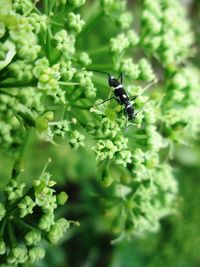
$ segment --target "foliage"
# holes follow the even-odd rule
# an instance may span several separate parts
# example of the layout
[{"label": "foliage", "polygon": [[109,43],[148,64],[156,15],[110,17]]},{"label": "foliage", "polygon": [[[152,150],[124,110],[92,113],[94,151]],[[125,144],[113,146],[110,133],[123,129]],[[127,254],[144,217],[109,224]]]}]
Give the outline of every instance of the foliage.
[{"label": "foliage", "polygon": [[69,227],[70,222],[63,218],[56,220],[56,216],[55,212],[59,204],[64,205],[67,199],[66,193],[62,192],[58,195],[55,194],[55,190],[52,188],[56,183],[50,179],[50,175],[44,169],[38,180],[33,181],[32,187],[25,191],[26,183],[18,183],[16,179],[13,178],[10,182],[4,189],[6,193],[6,198],[5,205],[0,203],[1,238],[0,242],[1,246],[0,254],[2,255],[1,262],[4,263],[2,266],[7,263],[14,265],[22,264],[28,262],[33,263],[41,259],[45,256],[45,250],[38,245],[41,239],[47,240],[54,244],[56,244],[63,237],[64,233]]},{"label": "foliage", "polygon": [[[11,166],[2,183],[2,203],[0,203],[0,228],[1,236],[0,251],[3,256],[0,262],[16,265],[29,261],[34,262],[45,255],[44,245],[35,247],[40,238],[38,231],[42,231],[42,238],[54,243],[62,238],[64,230],[68,229],[69,221],[63,217],[70,215],[80,222],[82,228],[90,226],[100,233],[108,233],[113,244],[137,236],[141,236],[159,231],[161,219],[170,214],[175,214],[179,203],[178,186],[171,161],[175,156],[176,148],[191,141],[199,133],[199,74],[197,68],[189,58],[195,55],[194,36],[184,8],[179,1],[167,0],[144,0],[136,6],[141,12],[140,17],[133,16],[134,5],[128,8],[125,0],[107,0],[95,1],[75,0],[62,1],[0,0],[0,129],[1,153],[8,158],[3,160]],[[105,75],[101,72],[108,72],[117,77],[121,71],[124,75],[124,86],[130,96],[137,96],[133,104],[137,115],[135,120],[127,122],[122,106],[112,101],[99,104],[110,95]],[[47,172],[36,175],[49,155],[53,160],[54,167],[50,172],[56,177],[64,177],[58,180],[58,186],[69,187],[68,193],[72,200],[74,196],[69,186],[75,185],[79,194],[79,199],[60,210],[65,216],[54,220],[54,212],[59,204],[64,204],[68,196],[64,192],[57,195],[52,187],[54,183]],[[17,223],[36,228],[34,231],[23,233],[14,241],[14,233],[20,231]],[[9,244],[5,238],[4,229],[10,234]],[[41,215],[40,220],[36,215],[36,211]],[[25,187],[31,189],[23,193]],[[68,230],[69,235],[76,230]],[[25,172],[21,173],[23,167]]]}]

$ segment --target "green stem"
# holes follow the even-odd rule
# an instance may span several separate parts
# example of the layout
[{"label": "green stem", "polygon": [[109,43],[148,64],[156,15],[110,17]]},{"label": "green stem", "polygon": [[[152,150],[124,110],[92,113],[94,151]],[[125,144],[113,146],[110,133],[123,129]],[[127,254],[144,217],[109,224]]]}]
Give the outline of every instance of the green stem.
[{"label": "green stem", "polygon": [[71,105],[71,107],[84,110],[90,110],[91,107],[87,106],[73,105]]},{"label": "green stem", "polygon": [[4,218],[2,224],[0,232],[0,238],[4,237],[3,236],[4,231],[6,224],[7,220],[8,219]]},{"label": "green stem", "polygon": [[97,54],[97,55],[101,55],[105,53],[108,53],[109,51],[108,46],[101,46],[103,47],[99,47],[99,48],[87,51],[87,53],[91,56],[93,56]]},{"label": "green stem", "polygon": [[7,225],[8,225],[8,232],[11,245],[11,247],[13,247],[17,246],[17,242],[14,231],[13,230],[12,225],[10,220]]},{"label": "green stem", "polygon": [[[51,21],[47,21],[47,29],[45,35],[45,39],[46,51],[46,55],[50,62],[51,62],[51,38],[52,36],[50,24],[51,24]],[[52,4],[51,2],[51,6],[50,8],[49,0],[44,0],[44,11],[46,15],[47,15],[49,20],[50,20],[50,14],[53,2]]]},{"label": "green stem", "polygon": [[13,84],[14,83],[0,83],[0,88],[11,88],[26,87],[36,87],[37,85],[35,82],[35,81],[31,83],[30,82],[28,83],[17,82]]},{"label": "green stem", "polygon": [[72,82],[63,82],[59,81],[58,83],[62,85],[72,86],[77,85],[81,84],[80,83]]},{"label": "green stem", "polygon": [[12,97],[16,97],[17,96],[10,93],[0,89],[0,93],[8,95]]},{"label": "green stem", "polygon": [[48,0],[44,0],[44,12],[48,17],[49,12],[48,7],[48,3],[49,1]]},{"label": "green stem", "polygon": [[50,2],[50,6],[49,10],[50,14],[53,10],[55,4],[55,0],[51,0]]},{"label": "green stem", "polygon": [[26,135],[26,139],[24,140],[24,144],[21,150],[21,156],[22,160],[23,158],[27,158],[27,155],[29,151],[31,151],[32,140],[33,134],[33,129],[29,129]]},{"label": "green stem", "polygon": [[84,95],[82,94],[78,95],[77,97],[73,98],[70,99],[73,101],[73,103],[77,101],[78,100],[85,99]]},{"label": "green stem", "polygon": [[1,76],[0,74],[0,81],[2,82],[9,78],[10,78],[10,74],[8,72],[4,72]]},{"label": "green stem", "polygon": [[48,24],[46,34],[46,53],[47,57],[51,63],[51,37],[49,36],[53,35],[51,33],[50,27],[48,22]]},{"label": "green stem", "polygon": [[50,23],[57,26],[64,27],[64,24],[59,23],[55,21],[51,20]]},{"label": "green stem", "polygon": [[62,105],[61,107],[60,116],[60,121],[62,121],[64,117],[66,109],[66,105]]},{"label": "green stem", "polygon": [[47,168],[51,161],[51,158],[48,158],[48,160],[44,167],[40,176],[41,178],[43,176],[46,171]]},{"label": "green stem", "polygon": [[22,227],[25,228],[35,231],[39,231],[39,229],[35,227],[34,227],[27,223],[19,219],[15,219],[15,222]]},{"label": "green stem", "polygon": [[107,137],[96,137],[93,139],[98,140],[107,140],[109,138]]},{"label": "green stem", "polygon": [[34,5],[33,10],[35,10],[39,15],[43,15],[42,14],[39,9],[35,6]]}]

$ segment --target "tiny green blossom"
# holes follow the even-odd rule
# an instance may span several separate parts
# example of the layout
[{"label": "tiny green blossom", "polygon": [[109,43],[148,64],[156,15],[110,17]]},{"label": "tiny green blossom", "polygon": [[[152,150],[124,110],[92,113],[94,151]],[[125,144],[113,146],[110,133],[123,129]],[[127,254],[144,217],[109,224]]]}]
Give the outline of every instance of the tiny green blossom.
[{"label": "tiny green blossom", "polygon": [[85,138],[85,136],[80,133],[80,132],[76,130],[74,131],[71,133],[70,132],[69,139],[70,140],[68,140],[71,146],[76,150],[80,147],[82,146],[83,148],[85,145],[83,141]]},{"label": "tiny green blossom", "polygon": [[62,80],[66,81],[70,81],[73,77],[76,72],[76,69],[72,66],[72,62],[70,61],[62,61],[60,62],[60,66],[59,70]]},{"label": "tiny green blossom", "polygon": [[76,8],[78,8],[83,5],[85,4],[86,0],[68,0],[69,3]]},{"label": "tiny green blossom", "polygon": [[154,16],[151,12],[145,11],[143,14],[143,18],[142,16],[143,22],[147,28],[150,32],[152,34],[158,34],[161,30],[161,24],[159,20],[156,16]]},{"label": "tiny green blossom", "polygon": [[115,160],[116,164],[122,165],[122,166],[126,167],[128,163],[131,163],[132,161],[132,156],[131,152],[126,150],[123,150],[121,151],[116,154],[116,158]]},{"label": "tiny green blossom", "polygon": [[63,218],[61,219],[59,219],[51,228],[49,232],[48,237],[50,241],[51,242],[55,244],[63,237],[64,233],[69,227],[69,222]]},{"label": "tiny green blossom", "polygon": [[89,56],[86,52],[82,52],[79,56],[79,60],[83,65],[84,66],[90,65],[92,62],[91,58]]},{"label": "tiny green blossom", "polygon": [[22,197],[23,195],[23,190],[25,186],[24,182],[23,184],[22,182],[21,184],[16,181],[17,180],[12,179],[9,184],[5,187],[5,190],[8,196],[9,201],[14,201]]},{"label": "tiny green blossom", "polygon": [[113,12],[118,11],[124,11],[126,6],[126,1],[124,0],[116,0],[118,1],[110,0],[101,0],[101,3],[102,7],[107,14],[110,14],[108,13],[115,11]]},{"label": "tiny green blossom", "polygon": [[[36,196],[35,200],[37,204],[37,205],[41,206],[45,208],[46,205],[52,196],[53,199],[54,197],[53,195],[55,191],[50,187],[52,187],[56,184],[55,182],[50,180],[50,176],[48,173],[44,173],[40,179],[34,181],[34,186],[35,196]],[[48,196],[48,200],[47,198]],[[54,200],[53,201],[54,203]]]},{"label": "tiny green blossom", "polygon": [[16,42],[17,46],[17,50],[20,58],[29,61],[34,61],[38,56],[39,51],[40,53],[41,47],[42,46],[38,45],[38,41],[36,35],[30,31],[31,32],[20,32],[12,31],[11,33],[10,31],[11,39]]},{"label": "tiny green blossom", "polygon": [[41,234],[38,232],[31,230],[33,231],[28,232],[25,237],[26,244],[27,244],[28,246],[35,245],[41,240]]},{"label": "tiny green blossom", "polygon": [[69,58],[74,54],[75,50],[74,46],[75,44],[75,39],[73,35],[67,34],[69,33],[65,30],[61,30],[55,34],[54,39],[56,43],[56,47],[58,51],[62,52],[65,57],[68,58]]},{"label": "tiny green blossom", "polygon": [[18,264],[22,264],[26,262],[28,258],[27,251],[26,249],[18,247],[14,248],[13,248],[8,257],[8,260],[7,260],[9,264],[13,264],[14,265]]},{"label": "tiny green blossom", "polygon": [[20,210],[20,218],[22,218],[28,215],[28,214],[32,214],[33,212],[33,208],[34,208],[36,204],[29,196],[25,196],[23,200],[19,203],[21,204],[18,204],[18,206]]},{"label": "tiny green blossom", "polygon": [[44,31],[47,29],[47,19],[48,19],[46,15],[40,15],[36,13],[31,13],[28,19],[29,19],[29,21],[33,28],[34,32],[38,34],[39,32]]},{"label": "tiny green blossom", "polygon": [[96,96],[96,89],[93,84],[92,80],[92,76],[93,76],[92,72],[83,71],[78,73],[77,73],[75,77],[76,77],[77,82],[81,84],[80,85],[83,89],[84,90],[83,93],[84,93],[86,97],[93,98]]},{"label": "tiny green blossom", "polygon": [[0,255],[4,255],[6,252],[6,246],[4,241],[2,240],[0,240]]},{"label": "tiny green blossom", "polygon": [[82,29],[83,25],[84,27],[85,22],[82,20],[80,15],[78,14],[76,14],[72,12],[70,12],[67,17],[68,27],[76,33],[79,33]]},{"label": "tiny green blossom", "polygon": [[66,120],[62,121],[59,121],[54,127],[54,133],[57,135],[62,137],[62,138],[66,137],[66,136],[70,129],[70,122]]},{"label": "tiny green blossom", "polygon": [[122,61],[121,70],[122,71],[128,76],[133,79],[137,79],[138,78],[140,74],[140,70],[138,64],[134,64],[131,58],[127,59],[125,59]]},{"label": "tiny green blossom", "polygon": [[107,158],[112,159],[114,155],[117,150],[117,148],[112,141],[108,140],[105,141],[101,140],[100,141],[99,140],[94,148],[93,146],[93,149],[95,152],[97,156],[97,159],[103,160]]},{"label": "tiny green blossom", "polygon": [[130,45],[134,47],[134,46],[138,45],[140,39],[139,38],[138,34],[133,30],[129,30],[127,33],[127,37],[129,41]]},{"label": "tiny green blossom", "polygon": [[13,3],[13,8],[18,11],[22,11],[24,13],[30,12],[33,7],[33,3],[32,5],[31,1],[23,0],[15,0]]},{"label": "tiny green blossom", "polygon": [[110,50],[113,55],[119,54],[123,53],[126,49],[127,48],[128,48],[130,43],[129,42],[128,38],[122,33],[120,34],[115,38],[111,38],[110,43]]},{"label": "tiny green blossom", "polygon": [[60,205],[64,205],[66,202],[68,198],[68,196],[65,192],[61,192],[57,197],[58,202]]},{"label": "tiny green blossom", "polygon": [[43,205],[42,204],[42,208],[45,214],[46,213],[53,212],[57,207],[57,200],[55,195],[53,195],[54,190],[53,192],[53,190],[49,190],[48,194],[47,192],[46,194],[45,201]]},{"label": "tiny green blossom", "polygon": [[13,63],[9,65],[9,70],[10,70],[12,75],[16,78],[17,81],[30,81],[33,77],[32,69],[32,65],[26,62],[27,61],[20,60],[18,60]]},{"label": "tiny green blossom", "polygon": [[148,59],[142,58],[144,59],[140,59],[139,63],[138,63],[140,71],[140,78],[143,80],[147,81],[151,81],[155,79],[155,76],[151,67],[148,61],[146,60]]},{"label": "tiny green blossom", "polygon": [[34,247],[30,249],[28,253],[29,259],[30,262],[33,263],[34,263],[44,258],[45,256],[45,250],[43,248],[39,247]]},{"label": "tiny green blossom", "polygon": [[46,214],[42,216],[39,222],[38,226],[40,229],[48,232],[53,224],[54,224],[54,215],[51,213],[47,214]]},{"label": "tiny green blossom", "polygon": [[135,149],[135,150],[133,154],[133,163],[137,165],[141,165],[144,161],[144,159],[145,153],[139,148]]},{"label": "tiny green blossom", "polygon": [[128,12],[125,12],[121,14],[117,19],[117,24],[123,29],[129,28],[131,23],[133,19],[132,14]]}]

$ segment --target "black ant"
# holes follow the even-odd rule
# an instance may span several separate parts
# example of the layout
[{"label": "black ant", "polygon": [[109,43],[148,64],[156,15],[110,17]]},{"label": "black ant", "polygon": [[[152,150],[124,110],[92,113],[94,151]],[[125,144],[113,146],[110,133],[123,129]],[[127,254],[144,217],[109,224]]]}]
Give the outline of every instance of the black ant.
[{"label": "black ant", "polygon": [[114,95],[114,96],[105,100],[98,104],[99,105],[111,100],[112,99],[116,99],[119,104],[124,106],[124,113],[128,119],[129,121],[135,119],[137,115],[140,110],[136,113],[135,114],[135,109],[131,101],[135,100],[138,96],[139,95],[134,96],[131,98],[128,96],[123,86],[123,76],[122,72],[117,79],[106,72],[94,70],[90,70],[92,71],[102,73],[107,75],[108,77],[108,83],[111,88],[112,88]]}]

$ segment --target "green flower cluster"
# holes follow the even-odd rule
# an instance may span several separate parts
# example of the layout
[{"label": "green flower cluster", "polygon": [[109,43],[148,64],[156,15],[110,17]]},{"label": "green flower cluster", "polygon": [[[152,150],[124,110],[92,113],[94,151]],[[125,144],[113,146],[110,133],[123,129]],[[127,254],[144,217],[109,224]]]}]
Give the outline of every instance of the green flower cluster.
[{"label": "green flower cluster", "polygon": [[[194,67],[186,61],[194,39],[184,10],[179,2],[171,0],[142,1],[141,8],[142,12],[141,25],[139,31],[132,15],[127,10],[125,0],[106,0],[87,2],[83,0],[38,1],[25,0],[21,1],[0,0],[0,138],[2,149],[19,151],[32,128],[37,134],[37,141],[48,142],[52,145],[67,147],[61,139],[66,140],[72,149],[76,150],[80,147],[96,156],[97,166],[93,178],[101,178],[105,196],[105,225],[109,225],[109,231],[121,237],[128,237],[133,234],[143,234],[149,231],[156,231],[159,227],[159,220],[174,211],[177,198],[177,185],[168,158],[173,155],[172,147],[176,144],[185,142],[188,137],[188,128],[191,135],[195,135],[199,129],[198,123],[199,97],[198,86],[199,80]],[[16,220],[20,227],[22,223],[32,227],[32,222],[37,222],[37,231],[27,232],[23,242],[27,247],[9,248],[3,235],[0,247],[6,263],[17,264],[29,260],[33,262],[44,255],[41,249],[34,246],[40,239],[38,232],[45,236],[49,241],[55,243],[63,236],[63,232],[69,227],[69,222],[64,219],[55,220],[54,213],[58,203],[65,203],[66,195],[56,196],[49,173],[44,172],[27,194],[23,194],[24,185],[13,179],[5,189],[8,195],[9,209],[1,204],[1,227],[5,229],[5,233],[11,231]],[[110,97],[106,77],[101,72],[108,72],[116,77],[122,72],[125,77],[123,84],[130,97],[136,96],[133,106],[137,115],[135,120],[128,122],[123,107],[115,101],[100,103],[105,99]],[[35,215],[35,210],[39,210],[43,215],[38,219]],[[136,50],[136,55],[130,52]]]},{"label": "green flower cluster", "polygon": [[192,136],[193,138],[199,133],[199,107],[198,103],[200,95],[199,88],[199,82],[200,82],[198,70],[192,66],[187,66],[175,71],[168,74],[171,79],[166,79],[166,91],[168,92],[163,100],[165,104],[165,110],[163,110],[163,115],[162,119],[164,123],[164,131],[170,141],[181,144],[185,144]]},{"label": "green flower cluster", "polygon": [[45,256],[45,250],[42,244],[45,240],[51,243],[56,244],[63,238],[65,231],[69,228],[70,222],[64,218],[56,219],[55,212],[59,205],[64,205],[67,200],[67,194],[63,192],[56,194],[54,189],[52,188],[56,183],[50,179],[50,175],[44,170],[38,179],[33,181],[33,185],[27,190],[26,184],[18,182],[16,178],[11,179],[10,183],[6,186],[4,190],[7,201],[4,204],[0,202],[0,253],[1,257],[0,260],[1,266],[8,264],[15,266],[29,262],[30,263],[34,263],[41,259]]},{"label": "green flower cluster", "polygon": [[167,68],[173,67],[181,62],[188,57],[191,53],[191,46],[193,42],[193,34],[190,27],[188,20],[186,18],[186,13],[184,8],[179,1],[167,0],[158,0],[154,1],[148,0],[143,0],[142,19],[141,21],[142,29],[141,35],[142,33],[141,43],[144,48],[148,53],[152,54]]}]

